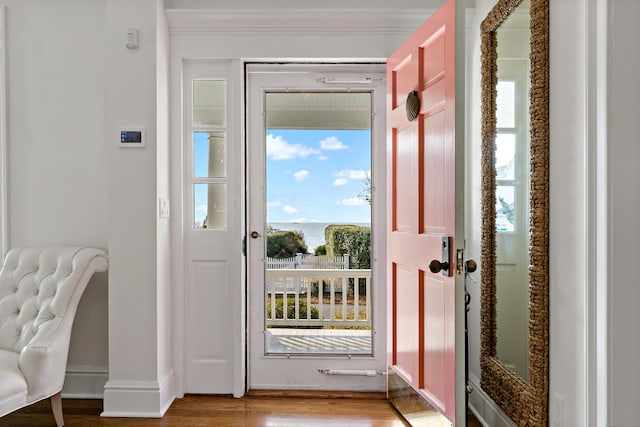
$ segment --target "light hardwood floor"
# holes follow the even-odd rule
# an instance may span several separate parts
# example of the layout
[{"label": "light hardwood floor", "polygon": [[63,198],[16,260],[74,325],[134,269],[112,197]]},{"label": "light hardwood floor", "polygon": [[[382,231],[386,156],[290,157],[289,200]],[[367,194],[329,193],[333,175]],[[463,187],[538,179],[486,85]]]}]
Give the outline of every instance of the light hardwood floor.
[{"label": "light hardwood floor", "polygon": [[[197,427],[369,427],[402,427],[409,426],[380,393],[337,393],[325,394],[321,393],[290,395],[286,393],[282,396],[278,394],[256,393],[241,399],[223,396],[189,395],[182,399],[177,399],[162,419],[108,418],[101,418],[102,400],[87,400],[63,399],[63,408],[66,427],[150,427],[154,426]],[[56,427],[48,399],[1,418],[0,426],[23,427]],[[481,426],[477,423],[468,426]]]}]

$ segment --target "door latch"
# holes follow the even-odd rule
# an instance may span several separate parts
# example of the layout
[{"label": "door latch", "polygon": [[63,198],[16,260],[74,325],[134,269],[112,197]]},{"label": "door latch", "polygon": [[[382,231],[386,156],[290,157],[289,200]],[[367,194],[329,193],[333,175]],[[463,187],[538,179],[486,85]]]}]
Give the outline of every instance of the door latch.
[{"label": "door latch", "polygon": [[464,260],[464,249],[457,249],[456,254],[456,274],[461,275],[467,273],[474,273],[477,269],[477,263],[472,259]]}]

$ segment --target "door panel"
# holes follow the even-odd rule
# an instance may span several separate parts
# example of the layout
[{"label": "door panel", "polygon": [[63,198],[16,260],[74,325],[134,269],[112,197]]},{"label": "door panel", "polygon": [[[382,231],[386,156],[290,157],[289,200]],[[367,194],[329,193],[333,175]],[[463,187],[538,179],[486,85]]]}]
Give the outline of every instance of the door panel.
[{"label": "door panel", "polygon": [[445,233],[447,215],[446,206],[443,202],[446,197],[446,181],[442,166],[442,162],[445,152],[445,128],[446,124],[444,111],[443,110],[424,118],[424,129],[422,163],[424,170],[421,195],[423,200],[422,213],[423,226],[420,230],[426,233]]},{"label": "door panel", "polygon": [[[446,273],[432,273],[428,267],[431,260],[442,261],[443,237],[450,236],[452,243],[448,248],[450,260],[454,259],[456,220],[455,53],[455,1],[449,0],[388,59],[388,106],[390,189],[390,226],[388,232],[390,284],[389,313],[393,317],[389,322],[393,333],[389,358],[390,368],[414,388],[416,392],[454,424],[456,420],[456,290],[453,264]],[[405,101],[410,91],[417,91],[421,104],[418,117],[412,121],[407,119]]]},{"label": "door panel", "polygon": [[[415,127],[408,125],[398,129],[395,133],[394,144],[394,164],[393,173],[394,177],[393,194],[393,213],[394,230],[401,232],[411,232],[414,228],[414,218],[411,214],[415,208],[413,205],[417,205],[415,186],[416,182],[416,169],[415,167],[417,154],[416,145],[411,143],[417,139]],[[404,173],[396,173],[401,170]]]},{"label": "door panel", "polygon": [[243,378],[238,373],[241,365],[238,361],[239,347],[235,338],[242,329],[239,299],[241,286],[242,264],[240,234],[241,236],[242,213],[239,198],[231,196],[243,192],[240,171],[226,166],[239,163],[241,156],[239,145],[233,143],[235,135],[227,120],[234,105],[229,75],[230,63],[213,61],[189,61],[184,63],[183,92],[184,99],[183,162],[183,186],[182,225],[185,235],[184,284],[185,312],[185,339],[184,343],[185,391],[189,393],[219,393],[241,395]]},{"label": "door panel", "polygon": [[422,389],[429,391],[436,404],[441,407],[445,406],[440,397],[445,395],[446,377],[446,355],[441,350],[446,344],[446,327],[444,319],[446,315],[445,292],[446,286],[445,281],[432,277],[431,273],[422,272],[424,292],[422,298],[424,309],[424,348],[423,361],[424,371]]},{"label": "door panel", "polygon": [[419,372],[418,349],[419,343],[416,339],[419,333],[418,329],[418,325],[415,320],[419,314],[419,307],[418,290],[415,286],[416,279],[414,271],[409,267],[405,267],[400,264],[393,264],[395,279],[396,294],[398,298],[397,307],[404,308],[398,312],[396,317],[395,352],[395,366],[402,371],[408,382],[412,384],[418,379]]}]

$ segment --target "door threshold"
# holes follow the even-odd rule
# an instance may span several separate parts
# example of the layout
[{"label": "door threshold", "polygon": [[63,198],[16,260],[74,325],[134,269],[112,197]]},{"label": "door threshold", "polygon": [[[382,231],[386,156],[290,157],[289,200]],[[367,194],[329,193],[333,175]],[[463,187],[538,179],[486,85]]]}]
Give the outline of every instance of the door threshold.
[{"label": "door threshold", "polygon": [[370,392],[344,391],[298,390],[257,389],[259,390],[254,389],[247,391],[247,396],[252,397],[281,398],[324,398],[331,399],[335,398],[356,399],[381,400],[387,399],[387,394],[384,392]]},{"label": "door threshold", "polygon": [[392,368],[388,368],[388,399],[397,411],[409,422],[412,427],[452,427],[451,423],[446,417],[441,414],[425,399],[399,375]]}]

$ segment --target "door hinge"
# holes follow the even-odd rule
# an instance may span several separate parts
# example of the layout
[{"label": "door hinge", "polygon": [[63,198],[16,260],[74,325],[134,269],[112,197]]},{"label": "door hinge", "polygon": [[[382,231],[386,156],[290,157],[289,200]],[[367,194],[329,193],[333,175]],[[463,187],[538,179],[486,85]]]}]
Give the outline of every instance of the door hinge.
[{"label": "door hinge", "polygon": [[242,252],[243,256],[246,256],[247,253],[246,248],[246,244],[247,240],[246,235],[245,235],[242,240]]}]

